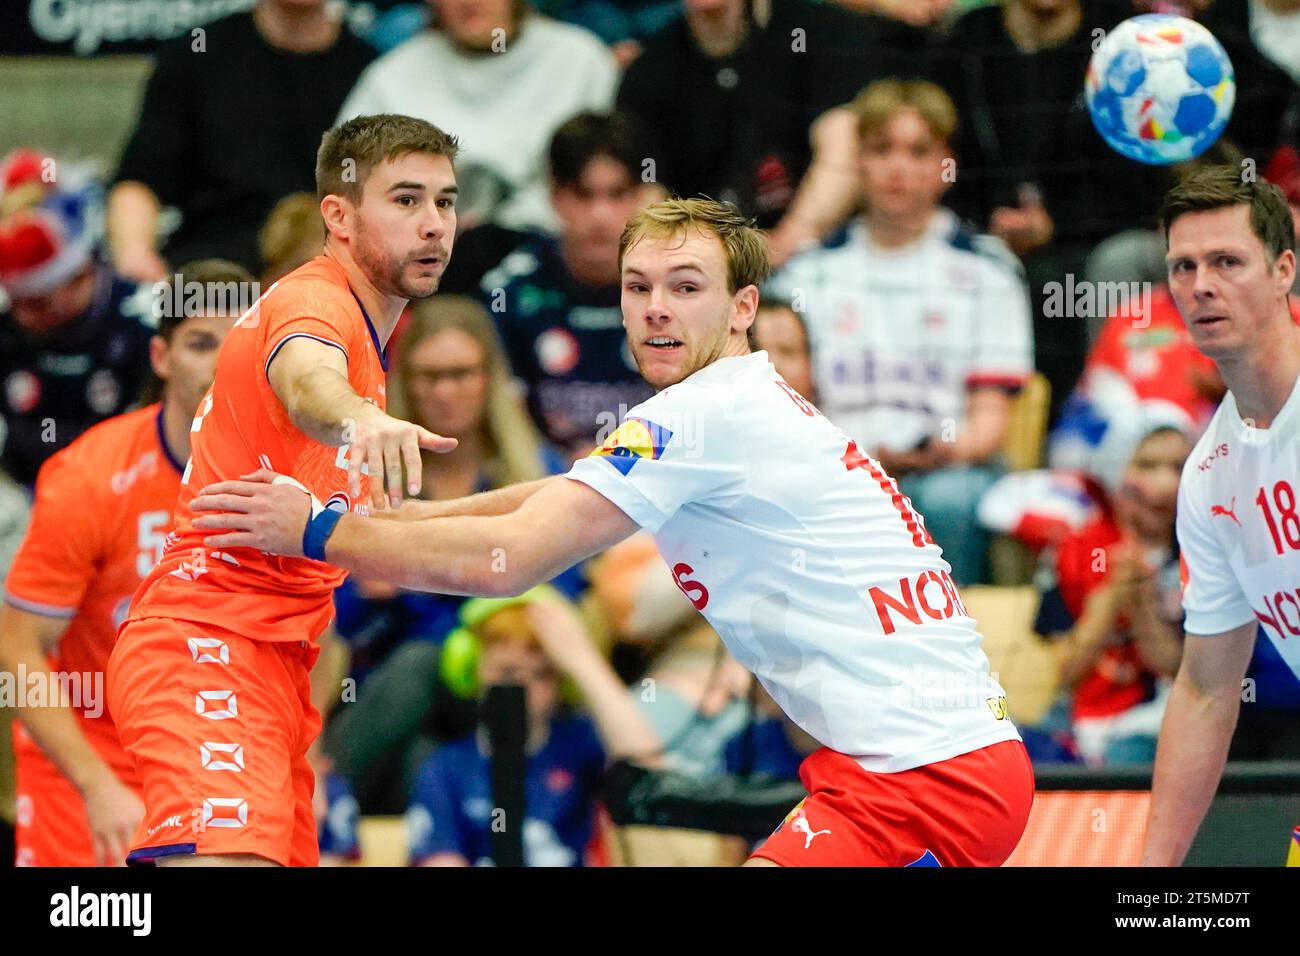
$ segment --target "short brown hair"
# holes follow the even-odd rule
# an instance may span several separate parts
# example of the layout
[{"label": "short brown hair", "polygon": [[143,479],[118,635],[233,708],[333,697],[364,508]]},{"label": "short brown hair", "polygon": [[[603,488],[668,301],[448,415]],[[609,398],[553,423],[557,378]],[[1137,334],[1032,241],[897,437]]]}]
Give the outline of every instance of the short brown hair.
[{"label": "short brown hair", "polygon": [[[681,199],[676,197],[656,202],[642,209],[629,219],[620,238],[619,253],[620,270],[627,250],[642,238],[662,239],[678,236],[685,237],[692,229],[716,236],[723,246],[728,272],[728,289],[732,294],[750,285],[759,286],[769,277],[771,269],[766,240],[752,220],[744,216],[734,204],[706,198]],[[751,351],[757,347],[753,325],[746,332]]]},{"label": "short brown hair", "polygon": [[381,114],[355,117],[326,132],[317,153],[316,172],[317,194],[322,201],[327,195],[342,195],[355,202],[359,200],[364,183],[375,165],[410,153],[419,152],[445,157],[453,163],[460,147],[457,138],[422,120],[397,114]]},{"label": "short brown hair", "polygon": [[898,113],[908,110],[916,111],[933,136],[946,146],[950,145],[957,128],[957,110],[951,98],[942,88],[931,82],[921,80],[883,79],[870,84],[858,94],[848,107],[856,116],[858,133],[860,140],[878,132]]},{"label": "short brown hair", "polygon": [[1177,219],[1186,214],[1241,205],[1249,206],[1252,229],[1273,261],[1284,251],[1295,247],[1295,229],[1289,206],[1283,193],[1277,186],[1265,181],[1246,180],[1238,166],[1204,166],[1189,172],[1166,196],[1159,216],[1168,246],[1170,228]]}]

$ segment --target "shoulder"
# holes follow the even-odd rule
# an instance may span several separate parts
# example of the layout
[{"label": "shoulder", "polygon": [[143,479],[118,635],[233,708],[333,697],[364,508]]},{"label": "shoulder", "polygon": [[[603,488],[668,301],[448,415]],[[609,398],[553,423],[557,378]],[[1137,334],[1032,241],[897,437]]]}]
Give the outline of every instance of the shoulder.
[{"label": "shoulder", "polygon": [[[241,56],[256,42],[257,32],[250,12],[239,12],[217,19],[194,29],[201,30],[205,50],[233,52]],[[195,46],[198,36],[190,30],[185,30],[178,35],[159,44],[154,55],[155,72],[180,73],[201,73],[213,65],[209,56],[195,56]]]},{"label": "shoulder", "polygon": [[454,55],[453,49],[441,34],[433,30],[423,30],[387,52],[372,59],[362,74],[361,82],[381,80],[394,74],[406,75],[413,70],[427,70],[431,61],[448,58]]},{"label": "shoulder", "polygon": [[[1188,500],[1203,493],[1215,471],[1216,460],[1226,451],[1227,439],[1220,425],[1225,415],[1228,399],[1226,395],[1202,434],[1193,446],[1183,465],[1179,489],[1181,498]],[[1225,461],[1220,467],[1228,467],[1229,463]]]},{"label": "shoulder", "polygon": [[342,308],[350,314],[360,318],[360,308],[341,270],[324,256],[318,256],[276,282],[267,290],[260,307],[262,311],[276,317],[290,317],[301,314],[311,314],[312,310]]},{"label": "shoulder", "polygon": [[89,428],[66,447],[50,457],[41,468],[37,480],[37,492],[54,483],[60,486],[75,485],[87,490],[102,485],[109,488],[118,482],[117,471],[138,456],[143,446],[157,447],[156,422],[159,406],[154,404],[107,419]]},{"label": "shoulder", "polygon": [[1023,271],[1020,261],[1006,244],[995,236],[979,233],[962,223],[949,210],[941,210],[946,214],[936,225],[935,241],[940,243],[953,258],[979,271],[982,277],[1010,281],[1019,281]]},{"label": "shoulder", "polygon": [[532,34],[528,42],[545,48],[552,58],[563,58],[567,60],[575,55],[585,59],[614,62],[612,52],[596,34],[581,26],[561,22],[534,12],[525,21],[524,30]]}]

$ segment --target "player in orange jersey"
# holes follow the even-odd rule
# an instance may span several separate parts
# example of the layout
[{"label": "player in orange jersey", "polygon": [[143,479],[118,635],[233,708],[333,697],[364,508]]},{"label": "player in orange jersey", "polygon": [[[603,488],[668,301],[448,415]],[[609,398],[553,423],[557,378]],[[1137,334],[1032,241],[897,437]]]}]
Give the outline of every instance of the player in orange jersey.
[{"label": "player in orange jersey", "polygon": [[192,525],[186,505],[200,487],[267,467],[298,480],[336,513],[399,506],[405,493],[418,494],[421,479],[420,448],[448,451],[455,443],[385,414],[385,346],[408,300],[433,295],[448,262],[455,233],[455,138],[427,123],[399,115],[357,117],[324,134],[315,171],[327,237],[323,253],[272,285],[234,327],[218,361],[214,382],[193,420],[191,457],[178,499],[177,526],[159,562],[138,591],[108,667],[108,702],[144,790],[145,816],[132,842],[128,862],[317,865],[319,848],[312,810],[313,775],[306,755],[320,728],[320,716],[309,695],[309,676],[343,573],[317,560],[280,558],[251,549],[210,550]]},{"label": "player in orange jersey", "polygon": [[[0,670],[14,676],[26,694],[14,730],[17,779],[17,865],[44,866],[119,865],[143,811],[136,774],[104,706],[104,668],[133,593],[161,554],[179,489],[183,461],[189,455],[191,418],[214,375],[218,350],[238,313],[201,307],[194,312],[164,313],[150,347],[152,366],[161,384],[161,401],[97,424],[46,462],[39,474],[31,526],[6,582],[5,602],[0,611]],[[209,259],[183,267],[174,284],[252,283],[252,276],[232,263]]]}]

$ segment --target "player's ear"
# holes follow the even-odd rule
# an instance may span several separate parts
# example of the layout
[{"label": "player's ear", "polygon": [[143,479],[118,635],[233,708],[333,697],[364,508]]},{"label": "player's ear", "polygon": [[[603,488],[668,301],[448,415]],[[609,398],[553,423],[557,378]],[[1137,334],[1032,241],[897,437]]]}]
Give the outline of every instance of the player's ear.
[{"label": "player's ear", "polygon": [[732,325],[733,330],[739,332],[746,332],[755,321],[759,299],[759,291],[757,286],[751,284],[738,290],[733,297],[733,302],[735,309]]},{"label": "player's ear", "polygon": [[328,194],[322,199],[320,208],[323,220],[328,234],[336,238],[345,240],[351,238],[350,215],[352,204],[345,197],[335,194]]},{"label": "player's ear", "polygon": [[1274,272],[1277,286],[1284,295],[1290,292],[1293,285],[1296,273],[1296,256],[1294,251],[1286,248],[1275,261]]},{"label": "player's ear", "polygon": [[151,337],[149,345],[149,354],[151,366],[155,374],[161,379],[166,381],[170,374],[170,363],[169,344],[162,334],[156,334]]}]

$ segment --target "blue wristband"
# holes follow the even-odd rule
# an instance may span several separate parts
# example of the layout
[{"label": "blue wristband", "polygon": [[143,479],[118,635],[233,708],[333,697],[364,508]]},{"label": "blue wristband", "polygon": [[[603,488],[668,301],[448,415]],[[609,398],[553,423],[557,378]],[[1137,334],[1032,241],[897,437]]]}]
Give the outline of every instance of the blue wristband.
[{"label": "blue wristband", "polygon": [[304,530],[303,539],[303,552],[306,557],[319,561],[325,561],[325,547],[326,543],[342,516],[342,512],[326,508],[310,519]]}]

